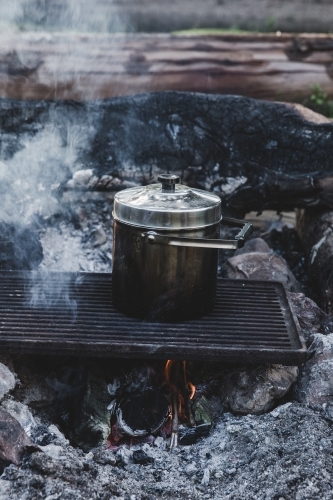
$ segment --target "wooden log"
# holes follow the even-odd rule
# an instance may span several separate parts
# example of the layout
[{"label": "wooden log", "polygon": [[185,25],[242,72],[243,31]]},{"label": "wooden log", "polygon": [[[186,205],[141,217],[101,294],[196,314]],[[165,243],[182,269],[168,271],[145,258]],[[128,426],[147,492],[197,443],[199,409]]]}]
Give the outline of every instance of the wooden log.
[{"label": "wooden log", "polygon": [[285,34],[278,36],[274,34],[189,36],[161,34],[123,34],[112,35],[26,32],[13,35],[0,34],[0,96],[21,99],[72,99],[76,100],[99,99],[132,94],[169,90],[233,94],[272,100],[299,101],[311,95],[311,85],[319,85],[329,95],[333,96],[333,35],[299,35]]},{"label": "wooden log", "polygon": [[299,234],[307,256],[309,275],[318,292],[321,307],[329,314],[333,314],[333,211],[329,211],[314,209],[297,210],[297,229]]},{"label": "wooden log", "polygon": [[[0,128],[1,134],[0,155],[2,182],[1,206],[4,211],[6,200],[15,200],[17,208],[24,199],[36,200],[42,197],[49,203],[49,194],[58,184],[59,190],[84,189],[114,192],[127,187],[155,182],[159,173],[171,171],[180,175],[183,183],[220,194],[224,208],[238,212],[260,211],[269,209],[286,210],[298,207],[321,206],[333,210],[333,122],[304,108],[234,96],[222,96],[168,92],[119,98],[91,103],[64,101],[22,101],[0,100]],[[16,183],[20,175],[24,180],[19,187]]]}]

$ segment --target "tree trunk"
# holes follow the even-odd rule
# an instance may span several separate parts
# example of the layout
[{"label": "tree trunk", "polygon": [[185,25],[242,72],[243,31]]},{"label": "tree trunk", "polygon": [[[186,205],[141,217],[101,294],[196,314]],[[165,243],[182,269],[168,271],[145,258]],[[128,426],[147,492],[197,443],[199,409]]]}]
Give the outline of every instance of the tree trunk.
[{"label": "tree trunk", "polygon": [[319,85],[328,94],[333,95],[332,77],[333,73],[333,35],[327,35],[233,35],[187,36],[159,34],[113,35],[26,32],[13,35],[0,34],[0,96],[21,99],[71,99],[78,100],[97,99],[148,92],[171,90],[231,94],[235,94],[270,100],[299,101],[308,97],[312,93],[311,85]]}]

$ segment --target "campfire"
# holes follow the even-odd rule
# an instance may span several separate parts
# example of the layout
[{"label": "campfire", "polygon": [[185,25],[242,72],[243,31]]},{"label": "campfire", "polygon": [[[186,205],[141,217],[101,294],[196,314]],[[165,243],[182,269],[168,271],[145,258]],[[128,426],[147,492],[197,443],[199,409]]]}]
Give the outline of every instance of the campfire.
[{"label": "campfire", "polygon": [[[242,495],[241,487],[248,488],[253,498],[258,494],[252,475],[268,487],[264,470],[278,498],[294,494],[291,483],[301,492],[310,486],[300,477],[281,486],[286,474],[280,474],[275,487],[273,465],[290,469],[287,456],[302,469],[302,451],[307,447],[319,455],[331,446],[332,403],[325,383],[331,376],[326,361],[331,355],[332,318],[311,299],[329,304],[329,286],[319,295],[308,277],[305,256],[313,268],[329,261],[328,249],[331,233],[326,226],[321,233],[321,243],[309,237],[311,251],[302,248],[296,225],[304,241],[307,230],[301,213],[276,214],[276,210],[305,206],[311,196],[321,205],[329,202],[324,169],[313,174],[313,183],[306,183],[311,162],[305,154],[307,170],[303,185],[283,175],[284,156],[278,149],[276,162],[271,162],[272,137],[268,137],[272,110],[279,126],[274,132],[277,143],[291,126],[300,131],[295,143],[302,144],[302,129],[321,139],[323,151],[330,147],[320,130],[330,131],[331,124],[314,124],[283,104],[258,104],[228,97],[163,94],[159,127],[152,117],[139,133],[134,123],[140,122],[143,103],[148,114],[155,110],[160,97],[132,98],[130,110],[126,97],[115,103],[102,103],[103,112],[94,124],[96,137],[87,149],[73,152],[75,165],[71,171],[60,138],[76,134],[59,134],[66,104],[40,103],[41,124],[55,119],[60,129],[31,130],[29,166],[35,165],[27,182],[37,187],[34,196],[27,199],[24,187],[8,181],[7,203],[14,196],[23,218],[2,221],[0,310],[2,314],[0,331],[2,392],[1,413],[12,437],[0,446],[3,470],[0,487],[7,487],[21,496],[24,478],[29,478],[30,498],[41,487],[45,498],[56,498],[71,482],[90,499],[94,488],[114,496],[139,495],[146,500],[166,493],[172,498],[217,497],[222,487],[228,488],[230,498]],[[157,164],[170,153],[170,138],[162,130],[172,130],[172,140],[182,145],[172,176],[181,175],[183,185],[213,193],[222,203],[222,215],[246,220],[254,224],[254,233],[241,249],[231,228],[224,228],[220,238],[234,245],[213,262],[216,289],[210,284],[204,311],[185,318],[138,317],[133,310],[127,315],[114,305],[111,273],[113,230],[112,215],[114,192],[151,185],[167,169]],[[148,225],[128,240],[137,260],[139,252],[155,252],[167,239],[171,246],[182,235],[171,235]],[[36,163],[36,152],[45,147],[47,136],[60,147],[61,173],[42,176],[44,164]],[[136,130],[130,137],[131,145],[122,156],[124,170],[115,166],[113,132],[119,145],[124,127],[109,121],[111,115]],[[250,110],[253,116],[231,133],[222,106],[227,106],[236,124],[240,106]],[[21,116],[17,102],[12,104],[18,139],[31,126]],[[9,172],[15,172],[28,148],[21,147],[8,159]],[[211,234],[193,235],[179,243],[194,244],[187,239],[218,239],[216,227]],[[72,109],[74,120],[82,121],[83,103]],[[330,468],[330,457],[326,454],[316,474]],[[300,146],[295,149],[294,165],[304,162]],[[221,150],[238,154],[222,163]],[[37,112],[32,102],[25,109],[35,117]],[[185,106],[184,118],[184,127],[177,113]],[[254,126],[260,129],[260,140],[255,141]],[[196,115],[205,117],[206,123],[199,126]],[[237,165],[237,174],[231,176],[230,164]],[[23,252],[19,251],[22,240],[29,243]],[[246,140],[246,129],[252,130],[251,141]],[[209,118],[213,107],[220,118]],[[330,273],[321,272],[322,280],[329,280]],[[259,123],[253,117],[258,113],[265,118]],[[139,114],[133,119],[133,101]],[[136,156],[140,144],[145,150]],[[262,217],[253,211],[264,209]],[[32,212],[34,224],[27,223]],[[307,361],[307,348],[313,356]],[[179,469],[179,480],[172,471]],[[240,145],[233,143],[241,135]]]},{"label": "campfire", "polygon": [[[121,443],[126,442],[126,436],[130,436],[130,440],[127,439],[131,444],[139,442],[137,438],[143,437],[146,439],[153,436],[160,435],[165,438],[170,438],[170,448],[177,447],[180,434],[180,442],[189,443],[195,441],[196,437],[204,435],[202,431],[204,425],[207,435],[211,427],[211,421],[203,422],[199,410],[200,402],[195,403],[193,399],[195,395],[195,386],[187,380],[186,361],[178,361],[166,360],[162,382],[158,376],[160,388],[156,389],[153,379],[152,368],[147,367],[147,372],[144,387],[140,392],[136,392],[132,395],[121,395],[121,397],[112,401],[108,408],[111,412],[111,422],[115,421],[112,425],[109,440],[112,449]],[[114,395],[114,385],[110,385],[109,390],[110,394]]]}]

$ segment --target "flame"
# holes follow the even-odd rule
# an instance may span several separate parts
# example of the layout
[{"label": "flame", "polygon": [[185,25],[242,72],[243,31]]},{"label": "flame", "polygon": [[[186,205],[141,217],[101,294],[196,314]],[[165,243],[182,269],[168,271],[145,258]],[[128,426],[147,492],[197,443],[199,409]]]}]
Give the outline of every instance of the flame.
[{"label": "flame", "polygon": [[[176,362],[173,360],[167,360],[165,365],[164,372],[164,376],[165,380],[171,389],[172,390],[177,393],[181,392],[179,387],[177,387],[177,383],[180,383],[180,380],[174,380],[174,376],[172,372]],[[193,399],[194,395],[195,395],[196,389],[195,385],[190,382],[186,381],[186,361],[183,361],[183,374],[185,385],[190,393],[189,399]]]},{"label": "flame", "polygon": [[190,396],[188,397],[192,400],[195,394],[196,390],[196,389],[195,385],[190,382],[188,382],[188,387],[191,392]]}]

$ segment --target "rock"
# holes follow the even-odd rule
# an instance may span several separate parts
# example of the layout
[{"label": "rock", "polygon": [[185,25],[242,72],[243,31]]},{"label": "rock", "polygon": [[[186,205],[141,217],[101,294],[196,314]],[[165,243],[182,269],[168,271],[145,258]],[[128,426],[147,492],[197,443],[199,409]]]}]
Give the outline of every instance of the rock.
[{"label": "rock", "polygon": [[69,444],[69,440],[67,439],[66,438],[63,433],[59,430],[57,426],[53,424],[52,423],[49,427],[48,425],[48,430],[51,434],[55,436],[58,441],[65,445],[67,445]]},{"label": "rock", "polygon": [[117,450],[116,455],[117,461],[125,465],[127,465],[132,461],[133,455],[133,451],[125,447],[122,447]]},{"label": "rock", "polygon": [[44,446],[39,446],[39,447],[45,454],[53,459],[58,460],[64,459],[64,450],[62,446],[56,445],[52,443],[49,444]]},{"label": "rock", "polygon": [[291,271],[286,261],[277,255],[263,252],[251,252],[234,256],[228,259],[222,270],[222,278],[239,279],[264,280],[273,280],[283,282],[287,290],[294,292],[301,292],[301,288]]},{"label": "rock", "polygon": [[28,452],[35,451],[39,448],[31,441],[18,421],[4,409],[0,408],[0,460],[4,463],[9,463],[11,462],[17,465],[21,462],[22,457]]},{"label": "rock", "polygon": [[160,450],[165,450],[167,445],[166,440],[161,436],[157,436],[154,441],[153,445],[156,447],[162,449]]},{"label": "rock", "polygon": [[34,418],[27,406],[17,401],[13,400],[7,400],[2,403],[1,407],[13,416],[20,424],[23,428],[27,435],[31,437],[32,432],[37,426]]},{"label": "rock", "polygon": [[308,352],[309,359],[302,369],[299,379],[294,389],[295,398],[300,402],[314,407],[321,406],[326,403],[333,403],[333,333],[326,336],[318,333],[313,336]]},{"label": "rock", "polygon": [[271,415],[276,418],[279,418],[292,404],[293,403],[289,402],[283,405],[279,406],[270,412],[270,416]]},{"label": "rock", "polygon": [[239,248],[239,249],[235,251],[234,256],[241,255],[247,253],[257,252],[266,253],[272,253],[272,251],[266,242],[261,238],[253,238],[247,241],[246,241],[243,248]]},{"label": "rock", "polygon": [[0,400],[3,399],[4,395],[8,393],[9,391],[13,390],[16,384],[16,380],[14,375],[4,364],[0,363]]},{"label": "rock", "polygon": [[314,333],[321,333],[326,334],[333,333],[333,318],[325,313],[314,301],[307,297],[302,293],[294,293],[290,292],[289,297],[292,307],[298,319],[302,332],[303,336],[307,341]]},{"label": "rock", "polygon": [[237,414],[251,414],[258,415],[267,412],[274,406],[275,402],[287,393],[293,383],[297,380],[298,372],[298,367],[290,367],[279,365],[246,367],[242,369],[235,369],[226,374],[222,380],[220,389],[220,393],[223,404],[233,412]]},{"label": "rock", "polygon": [[148,465],[154,462],[154,459],[148,455],[142,450],[135,450],[133,453],[133,463],[143,465]]},{"label": "rock", "polygon": [[0,269],[7,270],[29,270],[36,269],[42,260],[43,258],[43,250],[38,233],[32,226],[25,226],[16,222],[6,222],[2,221],[0,224]]},{"label": "rock", "polygon": [[24,404],[34,407],[39,407],[46,406],[52,403],[56,396],[56,391],[49,385],[47,383],[43,374],[39,373],[28,373],[30,374],[26,377],[21,378],[21,374],[19,374],[22,382],[21,386],[16,389],[14,394],[16,398]]}]

